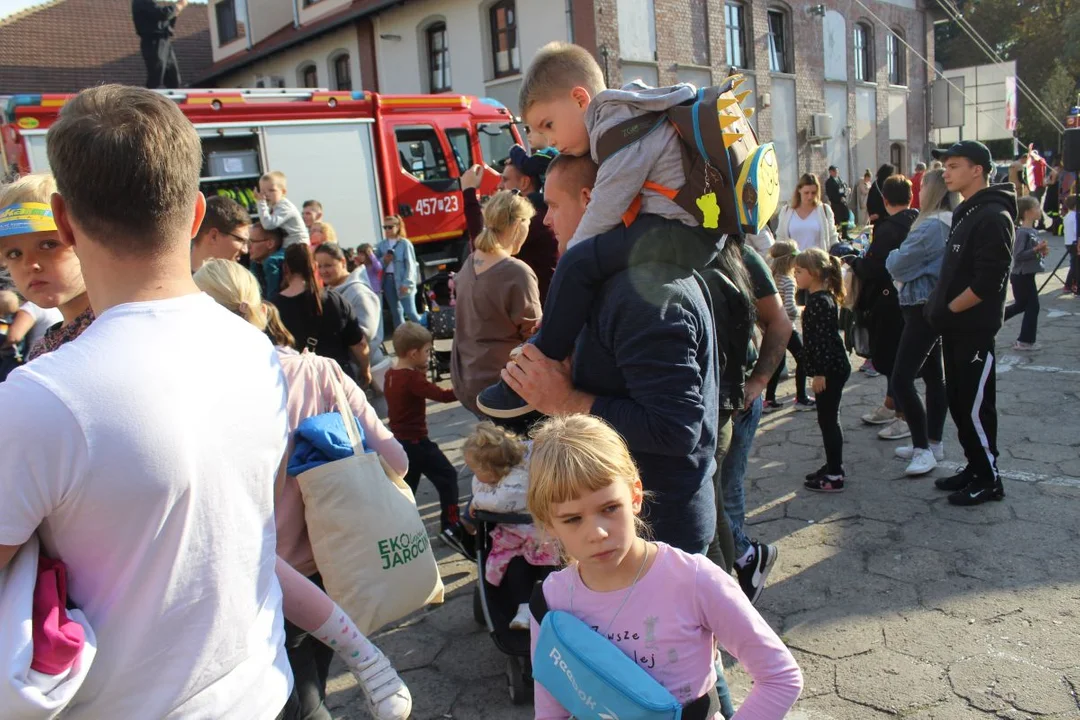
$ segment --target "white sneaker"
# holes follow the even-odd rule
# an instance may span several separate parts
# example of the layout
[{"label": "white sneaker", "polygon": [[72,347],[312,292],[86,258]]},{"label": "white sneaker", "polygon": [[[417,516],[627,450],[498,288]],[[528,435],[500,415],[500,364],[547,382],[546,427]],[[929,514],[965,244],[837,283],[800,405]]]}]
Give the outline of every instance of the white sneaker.
[{"label": "white sneaker", "polygon": [[412,700],[410,692],[392,666],[388,658],[379,650],[367,663],[353,672],[367,699],[368,709],[375,720],[408,720],[412,709]]},{"label": "white sneaker", "polygon": [[878,437],[883,440],[897,440],[907,438],[911,436],[910,430],[907,424],[904,420],[896,419],[893,423],[879,432]]},{"label": "white sneaker", "polygon": [[[913,456],[913,445],[906,445],[895,448],[894,453],[897,458],[905,460],[911,460]],[[936,462],[942,462],[945,458],[943,443],[930,443],[930,449]]]},{"label": "white sneaker", "polygon": [[895,410],[891,410],[883,406],[878,406],[873,412],[865,414],[861,418],[864,423],[875,425],[882,425],[890,423],[895,420],[896,416]]},{"label": "white sneaker", "polygon": [[527,603],[520,604],[516,614],[509,624],[509,629],[530,631],[530,609]]},{"label": "white sneaker", "polygon": [[914,451],[911,461],[904,472],[908,476],[919,476],[927,474],[937,466],[937,461],[930,450],[920,448]]}]

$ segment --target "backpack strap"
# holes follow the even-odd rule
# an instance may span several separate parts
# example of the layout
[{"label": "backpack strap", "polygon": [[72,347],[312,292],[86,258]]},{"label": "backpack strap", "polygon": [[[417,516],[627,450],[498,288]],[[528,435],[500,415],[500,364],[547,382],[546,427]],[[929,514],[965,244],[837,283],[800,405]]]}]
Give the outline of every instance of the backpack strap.
[{"label": "backpack strap", "polygon": [[606,131],[598,140],[595,147],[598,163],[601,164],[617,152],[640,140],[658,128],[662,123],[667,122],[667,114],[663,112],[654,112],[627,119]]},{"label": "backpack strap", "polygon": [[[634,221],[640,212],[642,201],[642,195],[639,193],[634,199],[629,207],[622,217],[622,221],[625,227],[629,227]],[[658,193],[674,201],[675,197],[678,195],[678,191],[650,181],[646,181],[643,185],[643,189],[647,189]]]},{"label": "backpack strap", "polygon": [[543,590],[543,582],[535,583],[529,603],[529,607],[532,615],[538,624],[542,623],[544,616],[548,613],[548,608],[545,596]]}]

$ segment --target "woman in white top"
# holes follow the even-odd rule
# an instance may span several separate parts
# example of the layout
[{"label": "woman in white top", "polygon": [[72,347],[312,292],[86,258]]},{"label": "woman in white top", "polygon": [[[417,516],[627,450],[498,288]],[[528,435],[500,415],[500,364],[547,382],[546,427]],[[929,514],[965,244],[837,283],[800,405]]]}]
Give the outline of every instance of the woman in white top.
[{"label": "woman in white top", "polygon": [[791,201],[782,211],[779,220],[777,236],[777,242],[790,241],[795,242],[800,252],[816,247],[828,252],[831,246],[838,241],[834,215],[829,205],[822,203],[822,186],[816,175],[808,173],[801,176]]}]

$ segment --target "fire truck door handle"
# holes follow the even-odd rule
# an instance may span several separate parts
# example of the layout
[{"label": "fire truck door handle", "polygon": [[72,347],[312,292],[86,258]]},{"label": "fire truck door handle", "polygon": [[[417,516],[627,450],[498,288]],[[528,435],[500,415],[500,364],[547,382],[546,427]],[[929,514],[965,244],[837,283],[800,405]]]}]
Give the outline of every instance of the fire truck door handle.
[{"label": "fire truck door handle", "polygon": [[405,218],[409,217],[413,214],[411,205],[400,203],[398,207],[398,213],[401,217]]}]

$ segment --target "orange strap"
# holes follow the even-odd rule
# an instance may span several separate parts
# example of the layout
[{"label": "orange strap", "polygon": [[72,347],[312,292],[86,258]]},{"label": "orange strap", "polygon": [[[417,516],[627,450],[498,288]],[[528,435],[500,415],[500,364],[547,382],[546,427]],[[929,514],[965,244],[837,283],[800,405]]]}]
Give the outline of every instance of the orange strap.
[{"label": "orange strap", "polygon": [[[628,227],[633,223],[640,211],[642,202],[641,197],[641,193],[635,197],[630,206],[623,215],[622,219],[624,226]],[[672,200],[674,200],[679,191],[677,191],[650,181],[646,181],[643,186],[643,190],[646,189],[656,192]]]}]

